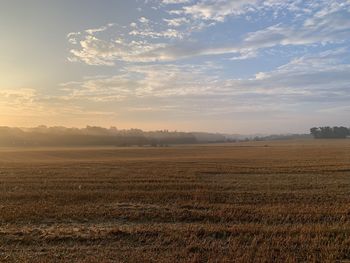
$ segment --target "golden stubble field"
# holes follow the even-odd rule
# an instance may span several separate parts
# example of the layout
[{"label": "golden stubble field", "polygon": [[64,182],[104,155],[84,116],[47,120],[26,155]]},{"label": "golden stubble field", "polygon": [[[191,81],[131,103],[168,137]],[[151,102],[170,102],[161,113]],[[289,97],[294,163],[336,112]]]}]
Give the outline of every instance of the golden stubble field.
[{"label": "golden stubble field", "polygon": [[350,262],[350,140],[301,141],[239,143],[227,145],[201,145],[160,148],[34,149],[0,149],[0,262]]}]

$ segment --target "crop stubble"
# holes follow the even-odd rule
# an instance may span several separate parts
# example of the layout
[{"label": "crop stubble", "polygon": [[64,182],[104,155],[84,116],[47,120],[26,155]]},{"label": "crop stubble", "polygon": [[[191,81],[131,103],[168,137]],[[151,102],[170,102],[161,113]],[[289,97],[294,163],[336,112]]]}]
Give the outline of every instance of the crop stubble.
[{"label": "crop stubble", "polygon": [[227,145],[198,145],[161,148],[11,149],[0,150],[0,262],[263,262],[348,262],[350,258],[350,140],[304,141],[239,143]]}]

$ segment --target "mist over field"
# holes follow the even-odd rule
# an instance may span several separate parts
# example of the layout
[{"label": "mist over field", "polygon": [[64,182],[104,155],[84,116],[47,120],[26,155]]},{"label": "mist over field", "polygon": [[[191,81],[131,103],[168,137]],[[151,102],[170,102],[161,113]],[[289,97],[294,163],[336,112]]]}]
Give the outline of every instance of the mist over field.
[{"label": "mist over field", "polygon": [[212,143],[223,143],[254,140],[256,141],[263,140],[277,140],[300,139],[307,139],[312,137],[307,134],[298,134],[276,135],[265,136],[228,134],[197,132],[183,132],[163,130],[157,131],[143,131],[139,129],[119,130],[115,127],[105,128],[94,126],[88,126],[84,128],[48,127],[44,126],[40,126],[33,128],[22,128],[0,127],[0,146],[7,147],[53,146],[167,146],[181,144]]}]

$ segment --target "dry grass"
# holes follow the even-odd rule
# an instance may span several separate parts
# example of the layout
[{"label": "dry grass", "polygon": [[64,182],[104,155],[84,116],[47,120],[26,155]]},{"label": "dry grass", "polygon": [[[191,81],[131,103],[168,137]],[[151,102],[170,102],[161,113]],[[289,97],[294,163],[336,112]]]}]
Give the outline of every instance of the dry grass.
[{"label": "dry grass", "polygon": [[233,144],[229,146],[212,145],[159,148],[75,149],[3,149],[0,153],[0,262],[306,262],[350,262],[350,140],[310,141],[300,142],[268,142]]}]

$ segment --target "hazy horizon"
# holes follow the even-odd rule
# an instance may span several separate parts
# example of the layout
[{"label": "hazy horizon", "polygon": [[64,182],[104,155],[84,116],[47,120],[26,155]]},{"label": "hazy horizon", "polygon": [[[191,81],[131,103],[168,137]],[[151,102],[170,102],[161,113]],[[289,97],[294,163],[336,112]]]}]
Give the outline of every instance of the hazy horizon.
[{"label": "hazy horizon", "polygon": [[100,128],[108,130],[111,129],[115,129],[119,131],[130,131],[134,129],[136,130],[140,130],[144,132],[151,132],[166,131],[170,132],[189,133],[199,133],[218,134],[235,135],[246,136],[250,136],[260,135],[264,136],[273,135],[279,135],[298,134],[302,135],[303,134],[310,134],[310,129],[304,132],[300,133],[287,132],[283,133],[262,133],[258,132],[242,133],[227,132],[223,132],[212,130],[192,130],[170,129],[165,128],[153,129],[143,129],[136,126],[132,127],[118,127],[113,125],[109,126],[88,125],[82,126],[72,126],[56,125],[50,126],[43,124],[35,126],[0,126],[0,128],[5,128],[25,130],[37,129],[43,127],[50,129],[60,128],[69,129],[76,129],[83,130],[87,128]]},{"label": "hazy horizon", "polygon": [[103,1],[83,0],[70,1],[38,0],[27,1],[13,0],[3,0],[0,11],[0,31],[2,35],[0,46],[0,126],[20,127],[51,126],[84,127],[91,125],[106,127],[115,126],[120,129],[139,128],[147,131],[167,129],[192,132],[196,131],[238,134],[267,134],[308,133],[310,128],[316,126],[349,126],[350,72],[350,0],[322,0],[318,1],[280,0],[159,0]]}]

